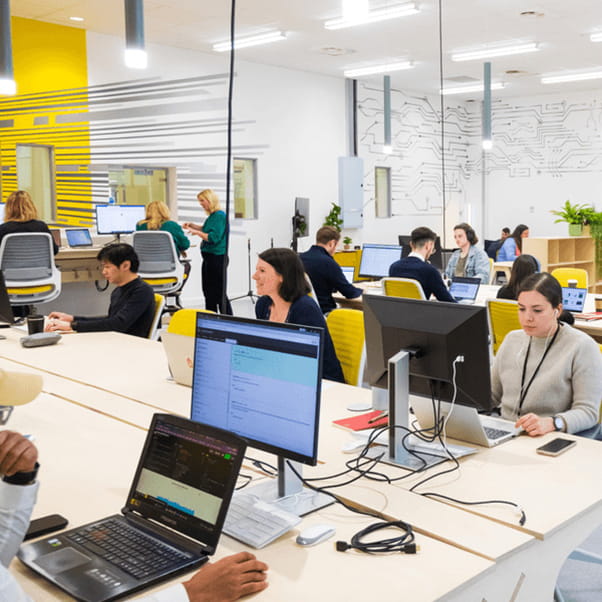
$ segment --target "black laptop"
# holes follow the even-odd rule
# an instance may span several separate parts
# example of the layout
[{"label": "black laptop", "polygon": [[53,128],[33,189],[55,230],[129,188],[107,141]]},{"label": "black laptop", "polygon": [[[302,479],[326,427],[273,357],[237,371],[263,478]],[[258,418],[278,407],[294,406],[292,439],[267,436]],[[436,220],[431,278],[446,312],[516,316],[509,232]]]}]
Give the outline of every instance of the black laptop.
[{"label": "black laptop", "polygon": [[18,556],[22,562],[79,600],[90,602],[101,602],[116,599],[199,566],[215,552],[246,447],[245,442],[236,435],[179,417],[155,413],[126,503],[121,513],[21,546]]},{"label": "black laptop", "polygon": [[74,248],[89,247],[93,247],[93,242],[89,230],[86,228],[80,228],[76,229],[68,229],[65,231],[69,247]]}]

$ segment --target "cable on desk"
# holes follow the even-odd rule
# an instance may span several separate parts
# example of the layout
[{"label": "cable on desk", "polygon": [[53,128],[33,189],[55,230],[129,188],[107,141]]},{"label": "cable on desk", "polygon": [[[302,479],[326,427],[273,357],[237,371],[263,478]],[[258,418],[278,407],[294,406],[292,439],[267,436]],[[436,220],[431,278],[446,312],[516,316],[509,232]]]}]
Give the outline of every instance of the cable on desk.
[{"label": "cable on desk", "polygon": [[274,477],[278,475],[278,468],[262,460],[247,456],[244,456],[244,459],[250,461],[253,466],[267,475]]},{"label": "cable on desk", "polygon": [[[344,552],[349,549],[355,549],[362,552],[371,554],[380,553],[389,553],[396,552],[410,554],[414,554],[420,549],[415,543],[415,538],[411,525],[403,521],[382,521],[371,525],[356,533],[352,538],[350,543],[343,541],[336,541],[336,547],[337,551]],[[403,535],[380,540],[363,541],[363,538],[379,530],[393,528],[399,529],[405,533]]]},{"label": "cable on desk", "polygon": [[253,477],[252,475],[242,474],[244,473],[239,473],[239,478],[243,478],[246,479],[245,482],[235,487],[235,491],[238,491],[244,488],[252,481]]}]

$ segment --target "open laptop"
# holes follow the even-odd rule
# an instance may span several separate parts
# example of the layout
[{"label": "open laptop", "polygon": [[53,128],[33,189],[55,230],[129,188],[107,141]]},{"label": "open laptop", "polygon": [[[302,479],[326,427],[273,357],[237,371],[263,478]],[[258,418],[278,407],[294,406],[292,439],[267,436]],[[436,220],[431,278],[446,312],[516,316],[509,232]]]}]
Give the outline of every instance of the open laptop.
[{"label": "open laptop", "polygon": [[459,303],[472,304],[475,302],[481,282],[479,278],[459,277],[453,276],[449,290],[452,297]]},{"label": "open laptop", "polygon": [[353,284],[354,280],[354,276],[355,268],[352,266],[342,266],[341,269],[345,277],[349,283]]},{"label": "open laptop", "polygon": [[81,228],[77,229],[68,229],[65,231],[69,247],[73,248],[88,247],[93,247],[93,242],[89,230],[86,228]]},{"label": "open laptop", "polygon": [[563,309],[573,313],[583,313],[588,290],[584,288],[562,287],[562,299]]},{"label": "open laptop", "polygon": [[194,337],[167,332],[163,332],[161,336],[162,343],[166,354],[171,375],[176,383],[188,386],[192,388],[194,347],[195,341]]},{"label": "open laptop", "polygon": [[[480,415],[474,407],[455,404],[450,414],[452,403],[441,401],[440,406],[441,417],[446,418],[445,432],[448,437],[484,447],[493,447],[510,439],[519,434],[520,430],[515,428],[513,422],[489,416]],[[410,404],[422,429],[431,429],[434,425],[432,399],[412,396]]]},{"label": "open laptop", "polygon": [[[246,447],[245,441],[233,434],[183,418],[166,414],[154,414],[129,494],[121,513],[21,546],[18,556],[22,562],[79,600],[97,602],[112,600],[201,565],[215,552]],[[82,500],[94,492],[82,492]],[[114,539],[111,532],[114,527],[118,532]],[[109,484],[99,482],[99,489]],[[138,551],[127,547],[138,546]]]}]

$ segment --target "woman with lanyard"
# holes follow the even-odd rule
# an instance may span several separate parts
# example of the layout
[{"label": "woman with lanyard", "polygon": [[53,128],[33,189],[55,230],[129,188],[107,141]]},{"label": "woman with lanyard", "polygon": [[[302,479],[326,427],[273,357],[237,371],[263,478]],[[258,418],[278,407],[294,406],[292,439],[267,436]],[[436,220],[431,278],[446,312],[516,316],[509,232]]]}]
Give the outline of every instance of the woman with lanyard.
[{"label": "woman with lanyard", "polygon": [[537,436],[556,431],[595,436],[598,429],[598,418],[602,389],[602,356],[598,344],[586,334],[558,321],[562,308],[562,290],[557,280],[548,273],[530,275],[522,284],[518,296],[520,330],[509,333],[504,340],[496,356],[492,373],[492,398],[501,408],[502,417],[513,421],[530,436]]},{"label": "woman with lanyard", "polygon": [[200,192],[197,196],[199,203],[208,216],[202,226],[189,222],[183,223],[183,228],[192,235],[199,236],[202,240],[201,246],[202,264],[201,277],[206,309],[217,312],[219,306],[220,313],[232,315],[232,309],[229,301],[225,295],[224,286],[225,267],[228,261],[226,255],[227,221],[225,212],[221,210],[219,199],[216,193],[209,188]]}]

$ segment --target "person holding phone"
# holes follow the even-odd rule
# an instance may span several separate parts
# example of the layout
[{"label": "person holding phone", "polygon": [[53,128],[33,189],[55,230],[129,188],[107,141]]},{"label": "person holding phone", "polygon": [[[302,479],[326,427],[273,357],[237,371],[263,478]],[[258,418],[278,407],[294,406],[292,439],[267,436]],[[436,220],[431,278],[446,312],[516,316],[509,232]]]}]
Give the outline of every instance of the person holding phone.
[{"label": "person holding phone", "polygon": [[562,288],[554,277],[545,272],[531,275],[522,282],[518,293],[519,319],[522,329],[508,333],[496,356],[492,372],[492,399],[501,409],[502,417],[513,421],[530,436],[537,436],[556,431],[596,436],[600,427],[597,423],[602,392],[602,356],[598,344],[588,335],[559,321],[562,310]]}]

